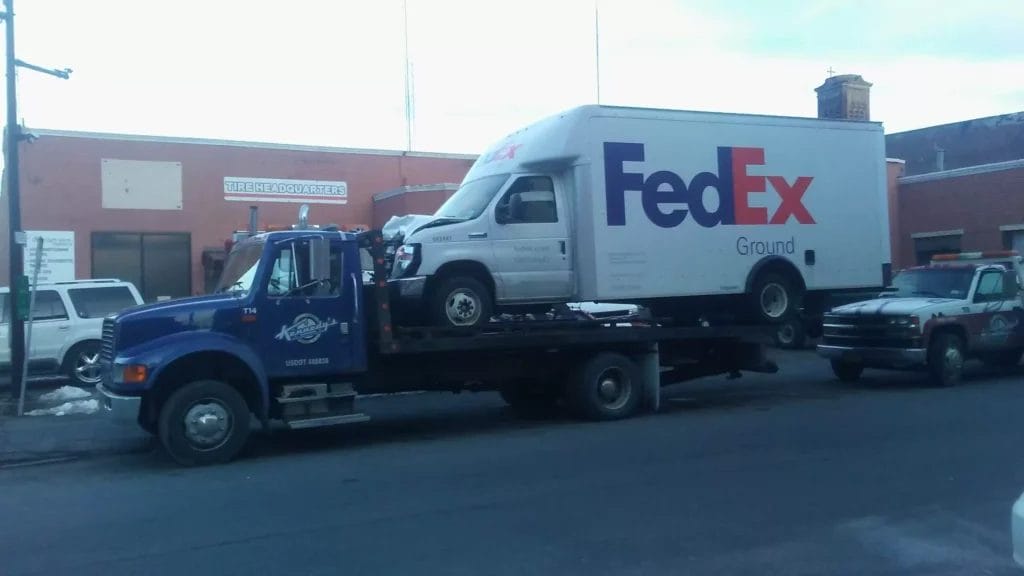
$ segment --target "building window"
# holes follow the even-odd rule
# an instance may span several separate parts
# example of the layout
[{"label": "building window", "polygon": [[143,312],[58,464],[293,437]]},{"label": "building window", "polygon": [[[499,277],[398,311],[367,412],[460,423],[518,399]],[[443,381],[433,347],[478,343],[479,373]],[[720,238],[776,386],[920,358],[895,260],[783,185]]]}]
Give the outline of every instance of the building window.
[{"label": "building window", "polygon": [[913,237],[916,261],[917,265],[925,265],[929,263],[934,255],[945,253],[956,253],[961,251],[961,244],[962,234],[955,234],[931,235],[920,234]]},{"label": "building window", "polygon": [[142,233],[96,232],[92,234],[92,278],[115,278],[134,284],[147,302],[152,302],[164,297],[175,298],[189,296],[191,292],[191,259],[190,236],[186,233]]}]

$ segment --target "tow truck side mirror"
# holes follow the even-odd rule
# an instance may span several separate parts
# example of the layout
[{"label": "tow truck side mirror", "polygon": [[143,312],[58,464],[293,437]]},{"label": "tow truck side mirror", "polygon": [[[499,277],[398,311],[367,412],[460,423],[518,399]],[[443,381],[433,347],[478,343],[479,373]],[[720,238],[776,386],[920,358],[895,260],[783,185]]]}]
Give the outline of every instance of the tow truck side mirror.
[{"label": "tow truck side mirror", "polygon": [[325,280],[330,278],[330,243],[326,238],[320,237],[315,237],[310,239],[309,248],[309,254],[310,258],[309,267],[309,275],[310,281],[319,280]]}]

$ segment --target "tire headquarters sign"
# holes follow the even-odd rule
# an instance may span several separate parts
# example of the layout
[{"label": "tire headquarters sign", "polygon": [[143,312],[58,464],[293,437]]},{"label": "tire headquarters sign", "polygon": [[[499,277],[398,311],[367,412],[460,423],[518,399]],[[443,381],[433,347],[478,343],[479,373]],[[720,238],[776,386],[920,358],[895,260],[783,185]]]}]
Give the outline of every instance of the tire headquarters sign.
[{"label": "tire headquarters sign", "polygon": [[326,181],[235,177],[224,177],[224,196],[227,201],[338,204],[347,204],[347,184],[343,181]]}]

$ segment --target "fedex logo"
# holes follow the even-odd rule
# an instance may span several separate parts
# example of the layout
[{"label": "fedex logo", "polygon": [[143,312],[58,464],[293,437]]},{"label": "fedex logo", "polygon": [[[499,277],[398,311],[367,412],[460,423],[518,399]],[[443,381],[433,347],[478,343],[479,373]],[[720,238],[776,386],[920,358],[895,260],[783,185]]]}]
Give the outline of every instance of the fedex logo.
[{"label": "fedex logo", "polygon": [[[799,176],[791,183],[781,176],[760,176],[747,174],[747,166],[765,164],[765,152],[763,148],[735,147],[717,147],[718,173],[702,172],[694,175],[688,185],[682,177],[670,171],[657,171],[645,177],[642,173],[625,171],[624,162],[643,162],[645,157],[645,144],[635,143],[604,142],[604,150],[607,220],[608,226],[622,226],[626,225],[625,198],[627,192],[639,192],[644,213],[651,222],[660,227],[671,228],[680,225],[689,214],[698,225],[708,228],[718,225],[781,225],[792,219],[801,224],[815,224],[814,220],[803,204],[803,197],[812,181],[811,176]],[[780,199],[780,206],[769,216],[767,207],[750,206],[750,194],[766,193],[768,183]],[[716,211],[708,211],[703,202],[704,191],[709,187],[717,190],[719,201]],[[665,211],[662,205],[676,205]]]},{"label": "fedex logo", "polygon": [[493,151],[484,158],[482,163],[485,164],[498,160],[514,159],[516,152],[523,144],[513,144],[509,143]]}]

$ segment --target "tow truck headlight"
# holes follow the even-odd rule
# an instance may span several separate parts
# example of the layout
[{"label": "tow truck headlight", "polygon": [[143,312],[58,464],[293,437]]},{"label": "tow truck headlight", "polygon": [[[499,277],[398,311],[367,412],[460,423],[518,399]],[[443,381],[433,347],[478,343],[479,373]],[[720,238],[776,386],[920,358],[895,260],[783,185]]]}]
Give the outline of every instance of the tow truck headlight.
[{"label": "tow truck headlight", "polygon": [[394,261],[394,274],[397,278],[408,274],[413,274],[418,264],[419,248],[419,244],[404,244],[396,250]]},{"label": "tow truck headlight", "polygon": [[893,317],[888,320],[888,324],[892,326],[916,329],[920,327],[920,321],[918,316],[912,315],[904,316]]}]

